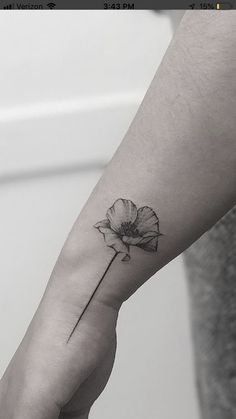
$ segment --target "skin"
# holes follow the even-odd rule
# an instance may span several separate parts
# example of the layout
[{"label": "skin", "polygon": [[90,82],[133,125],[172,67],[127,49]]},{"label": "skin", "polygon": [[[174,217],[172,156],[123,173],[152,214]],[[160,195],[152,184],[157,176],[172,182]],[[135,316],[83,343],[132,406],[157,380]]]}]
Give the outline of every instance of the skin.
[{"label": "skin", "polygon": [[[105,386],[113,364],[115,348],[115,334],[118,315],[123,303],[152,275],[184,250],[207,230],[235,204],[236,160],[235,138],[236,134],[236,61],[235,52],[236,30],[236,11],[225,12],[211,11],[195,11],[186,13],[172,42],[123,141],[75,223],[61,252],[38,309],[21,344],[9,365],[0,383],[0,419],[55,419],[59,417],[65,419],[85,419],[93,402]],[[150,253],[136,247],[131,248],[131,261],[121,262],[122,255],[118,255],[81,319],[68,344],[68,338],[82,311],[113,255],[113,250],[106,245],[100,232],[92,228],[95,223],[105,218],[107,209],[120,197],[132,200],[139,207],[147,205],[155,210],[160,220],[160,231],[164,234],[159,240],[158,252]]]},{"label": "skin", "polygon": [[86,419],[89,413],[90,407],[103,390],[109,378],[113,365],[115,356],[116,348],[116,336],[108,351],[98,365],[91,374],[84,382],[80,387],[75,393],[72,398],[67,405],[63,408],[59,417],[61,419],[67,419],[71,418]]}]

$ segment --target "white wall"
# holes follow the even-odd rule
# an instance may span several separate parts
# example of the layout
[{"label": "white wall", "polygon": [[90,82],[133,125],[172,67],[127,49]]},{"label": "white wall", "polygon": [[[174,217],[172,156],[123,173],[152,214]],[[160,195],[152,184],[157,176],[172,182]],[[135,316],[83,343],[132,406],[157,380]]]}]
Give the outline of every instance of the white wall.
[{"label": "white wall", "polygon": [[[1,56],[0,79],[1,86],[0,107],[0,173],[1,203],[0,208],[1,230],[0,251],[2,256],[0,267],[1,288],[0,299],[0,341],[1,346],[0,373],[4,370],[16,348],[36,308],[60,249],[73,222],[113,152],[123,137],[151,81],[172,36],[172,26],[167,14],[148,11],[114,12],[99,11],[55,12],[9,12],[0,14],[0,44]],[[122,309],[118,327],[118,350],[114,370],[108,386],[92,411],[91,419],[158,419],[198,419],[193,373],[187,302],[182,261],[178,258],[163,269],[139,290]]]}]

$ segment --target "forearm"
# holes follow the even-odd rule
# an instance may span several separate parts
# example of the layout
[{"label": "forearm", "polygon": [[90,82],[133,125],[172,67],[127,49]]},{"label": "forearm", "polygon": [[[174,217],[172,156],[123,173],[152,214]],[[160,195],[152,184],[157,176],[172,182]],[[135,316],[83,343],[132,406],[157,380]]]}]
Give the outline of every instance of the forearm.
[{"label": "forearm", "polygon": [[[107,247],[101,234],[93,227],[96,222],[106,218],[106,212],[118,198],[132,200],[138,207],[149,206],[155,211],[159,219],[161,235],[157,252],[146,252],[135,246],[131,247],[131,260],[125,263],[118,256],[95,296],[109,304],[119,304],[137,289],[147,278],[186,248],[221,217],[235,202],[236,159],[235,146],[236,125],[234,112],[236,99],[236,83],[235,79],[236,59],[233,49],[233,43],[236,39],[235,28],[235,14],[197,13],[186,14],[179,30],[166,55],[160,68],[154,78],[140,108],[121,145],[92,194],[75,224],[63,249],[50,283],[50,293],[57,292],[57,301],[61,299],[70,306],[75,307],[78,314],[90,296],[113,255],[113,249]],[[206,48],[201,47],[206,41]]]}]

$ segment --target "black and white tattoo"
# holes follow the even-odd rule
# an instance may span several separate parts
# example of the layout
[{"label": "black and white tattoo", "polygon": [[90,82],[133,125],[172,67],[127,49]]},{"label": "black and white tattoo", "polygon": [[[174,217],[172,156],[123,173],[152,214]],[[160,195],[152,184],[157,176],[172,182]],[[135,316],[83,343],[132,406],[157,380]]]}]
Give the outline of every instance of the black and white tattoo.
[{"label": "black and white tattoo", "polygon": [[153,209],[147,206],[144,206],[138,209],[134,203],[130,200],[119,198],[114,203],[108,210],[106,214],[106,218],[101,221],[97,222],[94,226],[99,232],[103,234],[104,240],[107,246],[113,249],[114,253],[109,263],[79,318],[69,337],[68,341],[69,341],[75,330],[82,316],[89,304],[98,288],[108,271],[118,254],[122,255],[121,261],[126,262],[130,261],[130,246],[136,246],[148,252],[156,252],[158,247],[158,238],[162,235],[159,230],[159,220]]}]

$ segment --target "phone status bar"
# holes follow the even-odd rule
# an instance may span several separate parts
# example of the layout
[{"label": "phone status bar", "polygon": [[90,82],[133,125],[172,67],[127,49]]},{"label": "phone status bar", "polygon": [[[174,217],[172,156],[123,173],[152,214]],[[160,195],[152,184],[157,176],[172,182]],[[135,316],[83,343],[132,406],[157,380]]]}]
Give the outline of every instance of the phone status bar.
[{"label": "phone status bar", "polygon": [[40,10],[44,9],[53,11],[58,9],[65,10],[114,10],[118,11],[121,10],[125,11],[138,10],[217,10],[219,11],[236,9],[236,0],[232,0],[231,2],[196,2],[169,0],[158,1],[152,0],[142,0],[120,1],[115,2],[113,1],[89,0],[56,0],[52,2],[36,0],[28,1],[12,0],[0,0],[0,9],[11,10]]}]

